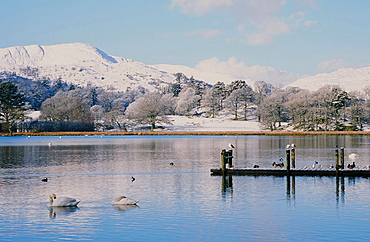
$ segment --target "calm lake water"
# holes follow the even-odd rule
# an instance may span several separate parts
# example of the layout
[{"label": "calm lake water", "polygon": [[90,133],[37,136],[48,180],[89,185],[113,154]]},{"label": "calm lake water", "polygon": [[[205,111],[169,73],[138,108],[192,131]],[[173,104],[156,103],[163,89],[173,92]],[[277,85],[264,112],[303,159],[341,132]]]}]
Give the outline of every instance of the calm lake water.
[{"label": "calm lake water", "polygon": [[[224,178],[210,175],[210,169],[220,167],[220,152],[229,142],[235,144],[234,163],[235,167],[252,167],[255,163],[262,167],[271,167],[271,163],[285,156],[285,145],[296,143],[296,167],[310,166],[316,161],[325,167],[335,163],[335,144],[345,148],[346,164],[350,162],[347,158],[350,153],[359,154],[356,164],[360,167],[370,165],[370,138],[366,136],[318,136],[101,136],[67,137],[0,137],[0,241],[56,241],[60,240],[127,241],[333,241],[356,241],[368,240],[370,236],[370,179],[364,178],[308,177],[236,176]],[[52,193],[76,198],[81,201],[77,209],[47,208],[49,197]],[[124,207],[112,207],[110,202],[121,195],[140,200],[138,206]],[[46,176],[49,182],[41,181]],[[131,176],[137,178],[132,182]]]}]

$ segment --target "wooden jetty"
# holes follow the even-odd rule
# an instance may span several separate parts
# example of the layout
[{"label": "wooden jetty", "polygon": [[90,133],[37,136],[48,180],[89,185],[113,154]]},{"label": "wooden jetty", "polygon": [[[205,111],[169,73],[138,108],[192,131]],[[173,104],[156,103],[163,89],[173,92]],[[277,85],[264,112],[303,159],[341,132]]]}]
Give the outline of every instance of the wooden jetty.
[{"label": "wooden jetty", "polygon": [[[335,156],[336,164],[334,168],[326,169],[313,169],[307,168],[299,169],[295,168],[295,147],[288,145],[286,149],[286,163],[285,168],[261,168],[257,166],[253,168],[237,168],[233,167],[232,158],[233,160],[232,150],[225,151],[227,150],[223,149],[221,153],[221,168],[210,169],[212,175],[240,175],[263,176],[327,176],[358,177],[370,177],[370,169],[345,168],[344,163],[344,147],[340,148],[340,153],[338,148],[335,149]],[[339,156],[341,161],[339,164]],[[228,164],[228,167],[225,165]]]},{"label": "wooden jetty", "polygon": [[220,167],[215,169],[211,169],[211,175],[240,175],[263,176],[329,176],[360,177],[370,177],[370,170],[360,169],[339,169],[338,171],[335,169],[292,169],[288,172],[287,169],[277,168],[227,168],[223,171]]}]

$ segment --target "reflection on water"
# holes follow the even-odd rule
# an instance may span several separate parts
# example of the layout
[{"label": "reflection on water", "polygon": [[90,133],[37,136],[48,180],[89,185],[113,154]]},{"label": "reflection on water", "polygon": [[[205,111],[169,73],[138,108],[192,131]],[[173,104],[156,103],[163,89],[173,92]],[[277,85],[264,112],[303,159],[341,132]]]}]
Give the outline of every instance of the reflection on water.
[{"label": "reflection on water", "polygon": [[50,206],[48,207],[49,211],[49,216],[52,218],[54,218],[60,215],[65,216],[63,215],[68,215],[72,213],[77,211],[78,209],[78,207],[50,207]]},{"label": "reflection on water", "polygon": [[[335,197],[337,204],[342,203],[344,204],[345,200],[345,177],[341,176],[334,177],[327,177],[327,179],[335,179],[335,191],[336,197]],[[296,176],[284,176],[286,183],[286,199],[290,205],[295,201],[296,197],[295,198],[296,192]],[[221,175],[221,193],[224,198],[228,196],[232,197],[233,193],[233,175]],[[366,179],[368,178],[351,177],[347,177],[348,183],[353,186],[355,185],[357,179]],[[259,177],[257,176],[250,176],[253,177]],[[239,175],[234,175],[237,176]]]},{"label": "reflection on water", "polygon": [[[309,166],[316,161],[323,165],[335,163],[335,144],[345,148],[346,163],[349,154],[356,153],[360,158],[356,164],[370,165],[370,141],[368,136],[179,136],[152,136],[92,137],[83,137],[10,137],[0,137],[0,237],[4,240],[46,241],[55,240],[106,240],[119,241],[123,239],[131,241],[220,241],[226,238],[233,241],[290,241],[303,240],[307,241],[328,240],[366,240],[369,236],[370,219],[369,200],[370,181],[366,178],[242,176],[210,176],[210,169],[220,167],[220,153],[230,142],[236,146],[233,163],[235,167],[252,167],[255,163],[261,167],[271,167],[272,162],[284,157],[286,144],[296,143],[296,167]],[[78,208],[63,208],[55,207],[45,210],[52,193],[81,200]],[[140,209],[135,206],[121,206],[112,208],[111,201],[122,194],[140,200]],[[356,228],[356,234],[348,233],[348,227]],[[49,182],[41,181],[46,176]]]},{"label": "reflection on water", "polygon": [[138,207],[138,205],[111,205],[114,207],[118,210],[121,211],[126,211],[126,210]]}]

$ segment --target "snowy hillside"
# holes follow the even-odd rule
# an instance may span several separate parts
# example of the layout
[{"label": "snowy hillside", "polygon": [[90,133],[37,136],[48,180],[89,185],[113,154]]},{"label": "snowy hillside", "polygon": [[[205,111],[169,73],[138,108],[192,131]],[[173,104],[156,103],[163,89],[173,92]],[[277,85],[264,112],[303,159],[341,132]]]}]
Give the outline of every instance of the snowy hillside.
[{"label": "snowy hillside", "polygon": [[347,91],[362,91],[366,86],[370,86],[370,66],[359,68],[346,68],[340,69],[331,73],[318,74],[318,75],[302,78],[286,86],[295,87],[299,87],[303,89],[307,89],[311,91],[314,91],[325,85],[339,85],[343,89]]},{"label": "snowy hillside", "polygon": [[163,82],[170,83],[175,79],[173,74],[161,71],[151,67],[143,63],[120,57],[110,56],[98,49],[90,45],[81,43],[74,43],[72,44],[64,44],[48,46],[42,46],[36,45],[21,47],[13,47],[0,49],[0,71],[13,71],[20,75],[20,69],[28,67],[37,68],[39,77],[48,77],[51,79],[57,79],[61,77],[63,81],[83,85],[92,84],[98,86],[114,88],[120,90],[125,90],[129,87],[133,88],[141,86],[151,90],[163,85]]},{"label": "snowy hillside", "polygon": [[[143,63],[121,57],[110,56],[97,48],[88,44],[80,43],[73,43],[71,44],[63,44],[48,46],[33,45],[29,46],[19,46],[0,49],[0,71],[11,71],[16,72],[19,76],[28,77],[49,78],[55,80],[59,78],[66,82],[85,86],[89,84],[107,88],[112,88],[124,91],[128,88],[134,88],[140,86],[152,91],[161,87],[167,83],[172,83],[175,79],[174,74],[180,72],[189,77],[193,76],[196,80],[200,80],[212,84],[218,81],[222,81],[228,84],[237,79],[232,76],[219,73],[211,73],[184,66],[166,65],[156,65],[150,66]],[[37,72],[33,71],[23,71],[28,67],[33,68],[37,68]],[[247,81],[248,84],[253,84],[253,81]]]},{"label": "snowy hillside", "polygon": [[[219,81],[223,82],[226,84],[228,84],[236,80],[240,80],[240,78],[227,74],[223,73],[209,72],[181,65],[180,65],[179,65],[157,64],[159,65],[150,65],[154,68],[170,73],[175,73],[180,72],[184,74],[189,78],[192,76],[196,79],[199,80],[204,81],[212,85],[213,85]],[[245,80],[244,78],[244,80],[249,86],[253,86],[254,85],[254,81],[250,80]]]}]

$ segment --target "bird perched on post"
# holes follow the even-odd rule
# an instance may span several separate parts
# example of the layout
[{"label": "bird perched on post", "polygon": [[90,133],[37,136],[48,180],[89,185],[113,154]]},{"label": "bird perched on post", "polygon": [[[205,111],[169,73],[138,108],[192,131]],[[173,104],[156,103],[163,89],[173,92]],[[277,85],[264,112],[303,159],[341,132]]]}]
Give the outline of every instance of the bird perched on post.
[{"label": "bird perched on post", "polygon": [[291,145],[291,148],[296,148],[296,146],[293,142]]},{"label": "bird perched on post", "polygon": [[286,149],[290,149],[291,147],[289,143],[286,147]]},{"label": "bird perched on post", "polygon": [[233,149],[236,147],[232,144],[230,143],[229,143],[228,146]]}]

